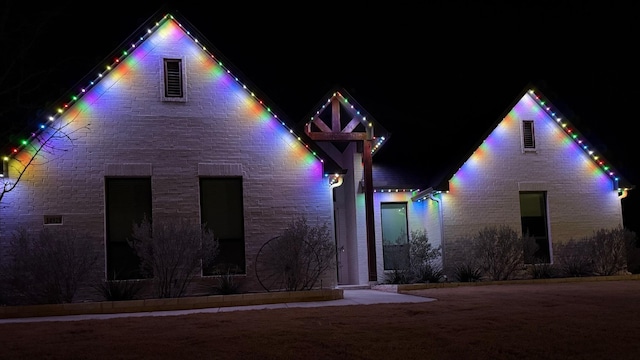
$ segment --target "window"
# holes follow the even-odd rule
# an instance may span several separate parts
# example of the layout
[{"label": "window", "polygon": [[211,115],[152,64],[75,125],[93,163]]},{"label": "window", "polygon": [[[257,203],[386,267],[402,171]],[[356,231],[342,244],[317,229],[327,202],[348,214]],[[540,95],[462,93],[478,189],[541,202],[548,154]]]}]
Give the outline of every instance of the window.
[{"label": "window", "polygon": [[522,136],[523,134],[522,142],[524,150],[535,150],[536,146],[535,142],[534,121],[532,120],[522,120]]},{"label": "window", "polygon": [[546,207],[546,192],[520,192],[520,199],[521,223],[523,235],[527,235],[532,236],[535,240],[535,246],[526,245],[524,250],[529,252],[529,256],[524,256],[528,263],[550,263],[550,247],[548,233]]},{"label": "window", "polygon": [[184,61],[181,59],[163,59],[164,76],[163,79],[163,101],[185,101],[186,99],[184,92],[184,67],[183,69]]},{"label": "window", "polygon": [[3,178],[8,177],[8,160],[4,159],[2,159],[0,163],[0,178]]},{"label": "window", "polygon": [[385,270],[407,269],[409,265],[409,250],[407,212],[407,203],[381,203],[381,222],[383,250],[383,261]]},{"label": "window", "polygon": [[138,224],[146,217],[151,220],[151,178],[105,178],[106,202],[107,270],[107,278],[111,280],[116,279],[131,279],[142,278],[139,268],[140,260],[128,243],[134,223]]},{"label": "window", "polygon": [[242,177],[201,177],[200,182],[200,194],[201,222],[211,231],[219,243],[219,252],[212,266],[203,268],[203,275],[211,275],[230,272],[240,274],[245,274],[245,248]]}]

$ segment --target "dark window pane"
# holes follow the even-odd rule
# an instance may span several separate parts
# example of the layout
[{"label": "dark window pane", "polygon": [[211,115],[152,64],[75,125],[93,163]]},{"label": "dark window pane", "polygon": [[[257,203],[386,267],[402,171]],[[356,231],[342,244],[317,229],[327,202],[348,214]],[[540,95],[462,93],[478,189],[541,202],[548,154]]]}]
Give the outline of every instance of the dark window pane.
[{"label": "dark window pane", "polygon": [[[522,234],[532,236],[535,240],[537,247],[533,255],[533,261],[540,263],[550,263],[550,250],[548,234],[546,208],[546,196],[545,192],[520,192],[521,228]],[[529,257],[524,257],[528,259]]]},{"label": "dark window pane", "polygon": [[209,275],[219,272],[245,273],[245,253],[242,178],[238,177],[225,177],[223,178],[200,178],[200,187],[201,220],[219,242],[219,253],[212,267],[203,269],[203,275]]},{"label": "dark window pane", "polygon": [[106,225],[107,247],[107,279],[123,279],[142,278],[139,268],[140,260],[127,242],[131,235],[134,222],[139,224],[146,215],[151,220],[151,178],[105,178],[106,195]]},{"label": "dark window pane", "polygon": [[407,269],[409,264],[409,255],[407,211],[407,207],[406,203],[381,203],[381,222],[383,249],[383,261],[385,270],[403,269]]}]

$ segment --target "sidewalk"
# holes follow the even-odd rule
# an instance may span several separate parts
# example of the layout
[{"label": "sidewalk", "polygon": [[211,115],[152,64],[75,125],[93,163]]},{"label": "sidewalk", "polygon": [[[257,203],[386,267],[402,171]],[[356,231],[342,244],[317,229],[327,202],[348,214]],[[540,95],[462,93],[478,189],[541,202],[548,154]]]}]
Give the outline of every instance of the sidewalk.
[{"label": "sidewalk", "polygon": [[336,306],[363,305],[391,303],[417,303],[435,301],[435,299],[384,291],[367,289],[345,289],[343,298],[335,300],[302,302],[297,302],[241,306],[219,307],[185,310],[159,311],[125,313],[54,316],[0,319],[0,324],[55,321],[75,321],[93,319],[107,319],[127,317],[160,316],[175,316],[198,313],[211,313],[235,311],[307,307]]}]

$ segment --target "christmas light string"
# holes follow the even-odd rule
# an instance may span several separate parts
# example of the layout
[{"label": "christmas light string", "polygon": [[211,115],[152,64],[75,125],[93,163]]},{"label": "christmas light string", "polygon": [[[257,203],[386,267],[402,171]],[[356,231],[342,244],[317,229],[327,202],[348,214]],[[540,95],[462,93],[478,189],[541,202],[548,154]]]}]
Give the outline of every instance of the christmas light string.
[{"label": "christmas light string", "polygon": [[[301,137],[296,134],[292,128],[283,121],[260,99],[236,76],[204,46],[200,44],[199,40],[192,35],[190,31],[186,30],[171,14],[166,14],[160,21],[156,22],[154,26],[146,31],[135,43],[131,44],[131,49],[134,49],[147,39],[163,24],[168,20],[172,20],[197,44],[229,75],[256,101],[268,112],[291,134],[315,157],[323,164],[324,160],[319,156],[316,151],[312,150],[309,145],[303,141]],[[69,102],[64,104],[56,110],[56,112],[48,117],[48,123],[51,124],[60,117],[89,90],[94,86],[106,75],[111,71],[129,55],[129,51],[125,50],[119,58],[116,58],[112,64],[106,66],[104,71],[97,74],[97,77],[89,82],[88,86],[81,89],[79,94],[72,96]],[[47,127],[45,124],[40,124],[37,132],[33,132],[28,139],[21,140],[19,145],[11,150],[9,155],[2,156],[3,161],[8,162],[11,158],[15,156]],[[323,175],[328,178],[329,174],[326,173]]]}]

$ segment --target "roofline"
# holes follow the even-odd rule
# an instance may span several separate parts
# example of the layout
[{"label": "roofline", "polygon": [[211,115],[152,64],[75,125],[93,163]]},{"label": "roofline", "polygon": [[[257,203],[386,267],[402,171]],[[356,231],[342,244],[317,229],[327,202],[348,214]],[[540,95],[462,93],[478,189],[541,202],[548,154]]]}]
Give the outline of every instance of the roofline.
[{"label": "roofline", "polygon": [[560,127],[565,131],[566,135],[573,139],[585,152],[611,179],[614,184],[614,189],[620,192],[624,190],[631,190],[636,187],[629,182],[612,166],[610,161],[606,160],[602,155],[593,150],[588,139],[579,133],[576,128],[552,103],[547,96],[543,94],[539,87],[530,82],[527,85],[502,113],[489,129],[485,132],[465,156],[453,168],[449,168],[449,172],[433,188],[444,191],[448,190],[448,184],[453,176],[464,164],[482,144],[485,140],[496,128],[522,98],[526,94],[534,93],[539,105],[546,111],[547,115],[556,120]]},{"label": "roofline", "polygon": [[[276,108],[273,102],[230,61],[192,24],[177,11],[171,12],[166,4],[159,8],[131,34],[71,88],[55,101],[51,107],[59,106],[59,108],[51,110],[52,115],[37,129],[32,132],[28,140],[13,148],[7,144],[9,148],[8,154],[3,157],[3,161],[13,157],[24,149],[27,145],[41,134],[48,126],[43,124],[51,123],[71,107],[90,89],[102,79],[104,75],[109,73],[119,65],[129,54],[128,50],[136,47],[147,39],[163,23],[170,20],[177,22],[184,31],[200,44],[204,46],[202,50],[207,52],[224,68],[269,112],[276,118],[317,158],[323,163],[325,176],[331,173],[343,174],[347,171],[340,166],[313,141],[303,132],[294,132],[295,124],[285,116],[284,118],[277,114],[284,114],[284,112]],[[275,113],[272,109],[277,109]]]},{"label": "roofline", "polygon": [[356,101],[354,97],[344,88],[338,85],[335,85],[329,90],[325,94],[307,114],[299,124],[302,128],[306,126],[321,109],[326,106],[327,102],[338,93],[359,113],[364,113],[363,115],[367,120],[367,121],[373,125],[374,131],[374,137],[377,140],[372,148],[372,156],[374,156],[391,137],[391,133],[386,129],[369,113],[364,110],[364,107]]}]

